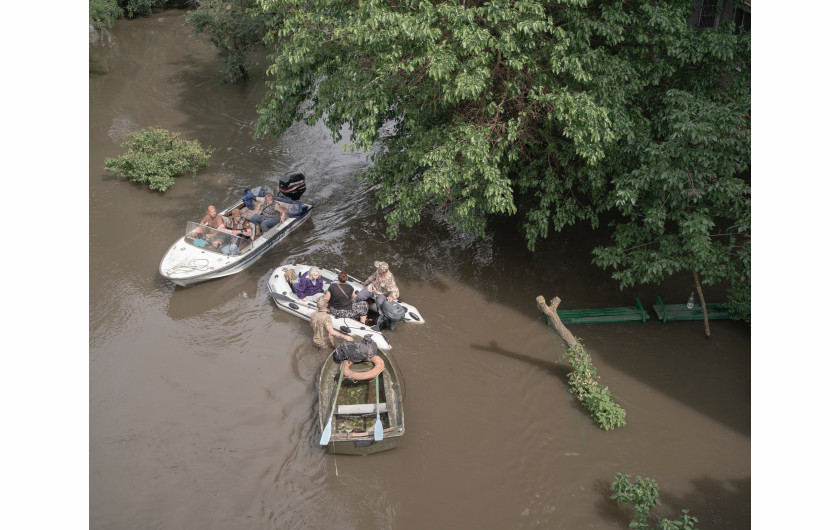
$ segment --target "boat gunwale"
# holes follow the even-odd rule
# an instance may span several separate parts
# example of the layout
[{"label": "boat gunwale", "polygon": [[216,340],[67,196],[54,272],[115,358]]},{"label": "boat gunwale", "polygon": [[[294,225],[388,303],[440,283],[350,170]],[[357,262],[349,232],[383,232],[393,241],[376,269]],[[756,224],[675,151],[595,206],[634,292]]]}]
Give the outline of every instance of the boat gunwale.
[{"label": "boat gunwale", "polygon": [[[331,452],[342,454],[368,454],[393,448],[389,446],[383,447],[383,442],[390,442],[395,448],[405,433],[405,420],[404,416],[403,391],[398,367],[388,352],[380,351],[376,353],[382,357],[385,363],[385,369],[382,373],[384,386],[386,386],[385,397],[390,410],[384,414],[394,414],[393,423],[383,430],[384,436],[383,441],[375,441],[372,427],[369,432],[347,433],[340,433],[333,430],[330,439]],[[334,359],[332,351],[323,362],[318,378],[319,408],[318,421],[322,433],[328,419],[329,409],[338,387],[337,382],[337,376],[340,365]],[[356,446],[356,442],[368,442],[372,444],[367,446]],[[323,377],[328,377],[326,382]]]}]

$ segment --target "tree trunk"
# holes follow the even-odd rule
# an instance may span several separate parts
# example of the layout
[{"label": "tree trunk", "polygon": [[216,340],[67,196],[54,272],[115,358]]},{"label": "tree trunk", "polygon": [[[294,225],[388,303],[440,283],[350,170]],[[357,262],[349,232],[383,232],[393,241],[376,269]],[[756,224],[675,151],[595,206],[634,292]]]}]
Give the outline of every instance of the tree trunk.
[{"label": "tree trunk", "polygon": [[699,297],[703,314],[704,319],[705,331],[705,335],[710,338],[710,327],[709,323],[707,310],[705,301],[700,281],[698,275],[696,271],[692,271]]},{"label": "tree trunk", "polygon": [[548,318],[552,326],[568,347],[579,345],[573,334],[564,326],[557,313],[557,309],[560,302],[559,297],[554,297],[552,300],[550,305],[546,305],[544,297],[540,295],[536,299],[538,307]]}]

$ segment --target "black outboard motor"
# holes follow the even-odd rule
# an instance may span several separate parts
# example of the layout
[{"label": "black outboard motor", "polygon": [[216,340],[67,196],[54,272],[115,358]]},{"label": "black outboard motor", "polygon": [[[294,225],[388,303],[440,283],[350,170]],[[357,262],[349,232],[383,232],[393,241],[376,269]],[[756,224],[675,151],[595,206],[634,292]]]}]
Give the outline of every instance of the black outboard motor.
[{"label": "black outboard motor", "polygon": [[396,323],[402,321],[404,318],[406,311],[404,307],[395,301],[384,301],[380,307],[380,313],[377,324],[380,330],[381,330],[387,327],[392,331],[394,331]]},{"label": "black outboard motor", "polygon": [[298,201],[306,190],[305,175],[300,172],[292,172],[284,175],[280,178],[278,186],[278,193],[292,200]]}]

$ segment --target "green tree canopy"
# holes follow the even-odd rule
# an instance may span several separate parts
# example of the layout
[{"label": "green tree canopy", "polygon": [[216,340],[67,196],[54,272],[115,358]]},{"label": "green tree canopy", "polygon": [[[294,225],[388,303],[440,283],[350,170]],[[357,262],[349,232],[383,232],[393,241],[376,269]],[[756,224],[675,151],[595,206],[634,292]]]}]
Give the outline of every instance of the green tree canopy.
[{"label": "green tree canopy", "polygon": [[[584,219],[596,227],[606,215],[613,223],[613,244],[596,250],[595,263],[611,269],[622,286],[657,280],[681,270],[697,270],[707,283],[749,276],[749,185],[740,175],[748,169],[750,158],[750,41],[748,32],[737,32],[730,22],[716,31],[689,27],[690,0],[434,1],[258,0],[271,17],[267,39],[274,44],[268,92],[260,106],[256,134],[279,134],[297,120],[313,123],[323,119],[337,140],[346,125],[350,130],[350,148],[370,151],[373,164],[361,177],[377,187],[377,205],[385,210],[391,236],[419,221],[424,207],[440,208],[457,228],[483,235],[490,215],[518,215],[529,249],[550,233]],[[726,237],[726,229],[734,226],[737,237]]]},{"label": "green tree canopy", "polygon": [[121,17],[132,18],[151,14],[154,7],[162,7],[168,0],[89,0],[89,24],[95,31],[102,31],[111,27],[116,19]]},{"label": "green tree canopy", "polygon": [[250,66],[248,55],[253,48],[262,45],[266,30],[266,18],[260,10],[255,9],[258,0],[201,0],[197,9],[187,14],[186,22],[192,25],[196,35],[202,35],[214,45],[223,63],[222,71],[226,80],[233,82],[248,78]]}]

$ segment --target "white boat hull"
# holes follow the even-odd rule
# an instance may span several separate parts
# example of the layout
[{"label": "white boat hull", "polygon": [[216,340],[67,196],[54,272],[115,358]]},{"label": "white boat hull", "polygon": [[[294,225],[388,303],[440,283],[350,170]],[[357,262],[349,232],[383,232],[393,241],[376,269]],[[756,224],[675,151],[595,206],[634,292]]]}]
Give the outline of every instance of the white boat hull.
[{"label": "white boat hull", "polygon": [[[285,278],[285,272],[290,269],[294,270],[296,276],[309,271],[312,266],[288,264],[278,267],[272,272],[268,282],[269,290],[274,301],[278,308],[307,321],[312,313],[317,310],[315,303],[299,300],[289,284]],[[390,342],[381,331],[352,318],[338,318],[331,316],[333,327],[337,330],[358,338],[363,338],[366,334],[371,334],[379,349],[386,351],[391,349]],[[405,322],[416,323],[425,323],[416,307],[399,300],[397,302],[406,309]],[[321,276],[325,282],[325,291],[331,283],[336,282],[339,271],[320,268]],[[347,284],[352,286],[354,290],[359,291],[363,288],[361,281],[348,275]],[[371,304],[373,310],[376,304]]]},{"label": "white boat hull", "polygon": [[[288,217],[284,223],[277,225],[261,235],[239,254],[227,255],[214,250],[195,246],[188,241],[186,236],[181,237],[168,249],[159,266],[160,274],[177,285],[183,286],[231,275],[245,270],[273,248],[308,219],[313,209],[310,204],[307,210],[301,217]],[[241,200],[218,215],[226,215],[231,210],[242,205]]]}]

